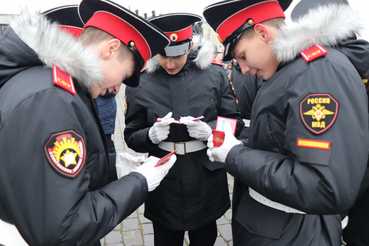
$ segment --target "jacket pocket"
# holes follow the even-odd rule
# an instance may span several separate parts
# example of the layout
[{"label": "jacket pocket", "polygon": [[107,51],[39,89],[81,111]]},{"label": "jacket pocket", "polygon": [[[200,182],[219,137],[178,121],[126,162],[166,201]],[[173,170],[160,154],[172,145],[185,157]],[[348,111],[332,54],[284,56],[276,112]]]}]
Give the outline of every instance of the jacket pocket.
[{"label": "jacket pocket", "polygon": [[254,200],[249,196],[244,196],[240,202],[236,212],[235,217],[241,225],[242,225],[252,234],[268,238],[275,239],[279,239],[291,215],[287,213],[265,206]]}]

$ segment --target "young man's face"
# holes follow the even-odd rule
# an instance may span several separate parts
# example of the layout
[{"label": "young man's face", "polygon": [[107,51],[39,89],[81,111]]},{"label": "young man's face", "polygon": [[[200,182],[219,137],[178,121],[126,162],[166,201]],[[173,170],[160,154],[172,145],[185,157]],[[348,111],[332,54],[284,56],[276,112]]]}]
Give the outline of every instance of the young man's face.
[{"label": "young man's face", "polygon": [[104,78],[103,82],[98,85],[93,85],[90,89],[91,96],[94,98],[105,95],[105,94],[113,92],[113,93],[117,94],[119,91],[123,81],[133,75],[135,68],[135,64],[133,56],[128,56],[123,61],[115,57],[110,58],[112,59],[102,60],[102,73]]},{"label": "young man's face", "polygon": [[157,56],[160,64],[165,70],[169,75],[175,75],[181,71],[185,64],[187,59],[188,53],[187,53],[184,55],[175,57],[171,57],[161,56],[159,53]]},{"label": "young man's face", "polygon": [[232,56],[237,60],[244,75],[250,73],[254,75],[257,75],[265,80],[270,79],[276,72],[279,63],[276,59],[274,55],[272,55],[272,46],[270,42],[266,42],[265,39],[258,34],[254,32],[251,37],[247,36],[242,36],[235,47],[232,52]]}]

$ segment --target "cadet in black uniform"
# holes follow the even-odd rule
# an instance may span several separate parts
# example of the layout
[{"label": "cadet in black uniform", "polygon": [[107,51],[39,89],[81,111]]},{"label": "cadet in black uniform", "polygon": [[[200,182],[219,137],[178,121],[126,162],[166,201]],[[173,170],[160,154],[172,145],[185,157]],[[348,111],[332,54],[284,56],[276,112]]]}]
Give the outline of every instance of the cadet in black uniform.
[{"label": "cadet in black uniform", "polygon": [[[157,168],[152,165],[141,166],[135,171],[118,180],[115,165],[115,157],[127,163],[138,163],[142,159],[125,153],[120,153],[109,158],[104,135],[94,98],[107,92],[118,93],[122,83],[133,86],[138,86],[140,71],[145,61],[169,44],[169,38],[156,27],[124,8],[111,1],[83,0],[79,6],[79,14],[85,23],[81,36],[76,39],[82,29],[68,22],[73,16],[77,16],[77,7],[63,7],[49,12],[48,17],[59,24],[52,23],[43,15],[39,13],[32,14],[25,10],[11,22],[10,26],[0,38],[0,213],[0,235],[7,235],[7,228],[13,228],[17,235],[8,237],[0,236],[0,244],[9,245],[100,245],[100,240],[125,218],[141,205],[147,197],[148,191],[152,191],[166,174],[175,161],[175,156],[168,163]],[[64,29],[73,29],[76,36],[62,30],[59,25]]]},{"label": "cadet in black uniform", "polygon": [[[223,167],[224,163],[211,163],[206,154],[206,141],[215,127],[217,115],[237,119],[237,135],[242,130],[243,123],[234,98],[229,86],[229,80],[222,66],[210,63],[214,49],[212,42],[197,36],[192,40],[192,24],[200,20],[199,16],[192,14],[176,13],[159,16],[149,21],[162,29],[171,40],[171,45],[162,50],[157,56],[149,60],[144,71],[141,76],[141,83],[138,88],[126,88],[127,104],[125,139],[128,146],[138,152],[148,152],[152,155],[162,157],[177,148],[177,162],[156,190],[150,194],[145,204],[145,216],[153,221],[155,245],[182,246],[185,231],[189,231],[189,238],[192,245],[207,246],[213,245],[217,235],[216,220],[224,214],[230,206],[226,172]],[[191,121],[194,117],[204,116],[203,120]],[[173,121],[181,119],[181,124]]]},{"label": "cadet in black uniform", "polygon": [[208,22],[219,35],[225,47],[224,60],[235,58],[239,63],[243,73],[251,73],[263,78],[265,82],[256,95],[252,109],[249,141],[247,146],[240,145],[226,127],[226,136],[222,146],[215,149],[210,136],[208,143],[209,158],[225,162],[226,170],[235,177],[232,224],[234,245],[251,246],[281,245],[298,246],[304,245],[335,246],[341,245],[341,215],[351,207],[358,193],[367,163],[369,135],[368,129],[367,97],[361,77],[364,68],[369,67],[369,44],[356,39],[355,35],[360,29],[361,21],[349,5],[340,3],[321,6],[311,10],[305,16],[289,27],[284,24],[284,11],[291,1],[285,0],[276,1],[246,0],[244,1],[225,1],[216,3],[205,8],[204,15]]}]

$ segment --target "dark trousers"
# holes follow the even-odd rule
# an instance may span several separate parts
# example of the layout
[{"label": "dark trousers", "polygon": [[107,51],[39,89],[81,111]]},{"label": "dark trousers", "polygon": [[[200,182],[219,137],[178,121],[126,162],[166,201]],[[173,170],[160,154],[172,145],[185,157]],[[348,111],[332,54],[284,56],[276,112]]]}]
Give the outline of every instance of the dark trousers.
[{"label": "dark trousers", "polygon": [[[183,246],[183,243],[185,231],[172,230],[162,226],[156,223],[153,223],[154,235],[154,246]],[[216,240],[217,234],[217,229],[216,220],[204,226],[188,232],[190,242],[189,246],[213,246]]]}]

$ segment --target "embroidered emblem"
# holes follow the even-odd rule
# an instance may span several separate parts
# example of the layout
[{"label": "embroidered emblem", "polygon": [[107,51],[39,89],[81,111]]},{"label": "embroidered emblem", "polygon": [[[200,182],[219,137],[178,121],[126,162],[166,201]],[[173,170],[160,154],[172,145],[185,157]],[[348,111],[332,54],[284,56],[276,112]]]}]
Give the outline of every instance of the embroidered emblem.
[{"label": "embroidered emblem", "polygon": [[328,141],[323,141],[307,139],[297,139],[297,145],[298,147],[311,148],[316,149],[329,150],[330,148],[330,144],[332,144]]},{"label": "embroidered emblem", "polygon": [[53,77],[53,83],[58,86],[64,89],[74,95],[76,94],[76,90],[75,89],[73,80],[71,76],[66,73],[65,73],[58,68],[54,64],[52,69]]},{"label": "embroidered emblem", "polygon": [[328,52],[324,47],[318,44],[315,45],[308,49],[303,51],[300,53],[303,58],[304,58],[306,62],[310,62],[318,58],[327,54]]},{"label": "embroidered emblem", "polygon": [[69,130],[51,135],[44,147],[45,152],[50,164],[56,171],[65,176],[72,178],[76,176],[81,170],[84,165],[86,157],[86,153],[85,144],[83,138],[78,134],[72,130]]},{"label": "embroidered emblem", "polygon": [[310,131],[316,134],[320,134],[328,130],[332,126],[336,119],[338,113],[338,109],[339,103],[329,94],[310,94],[300,102],[300,112],[301,118],[306,128]]}]

